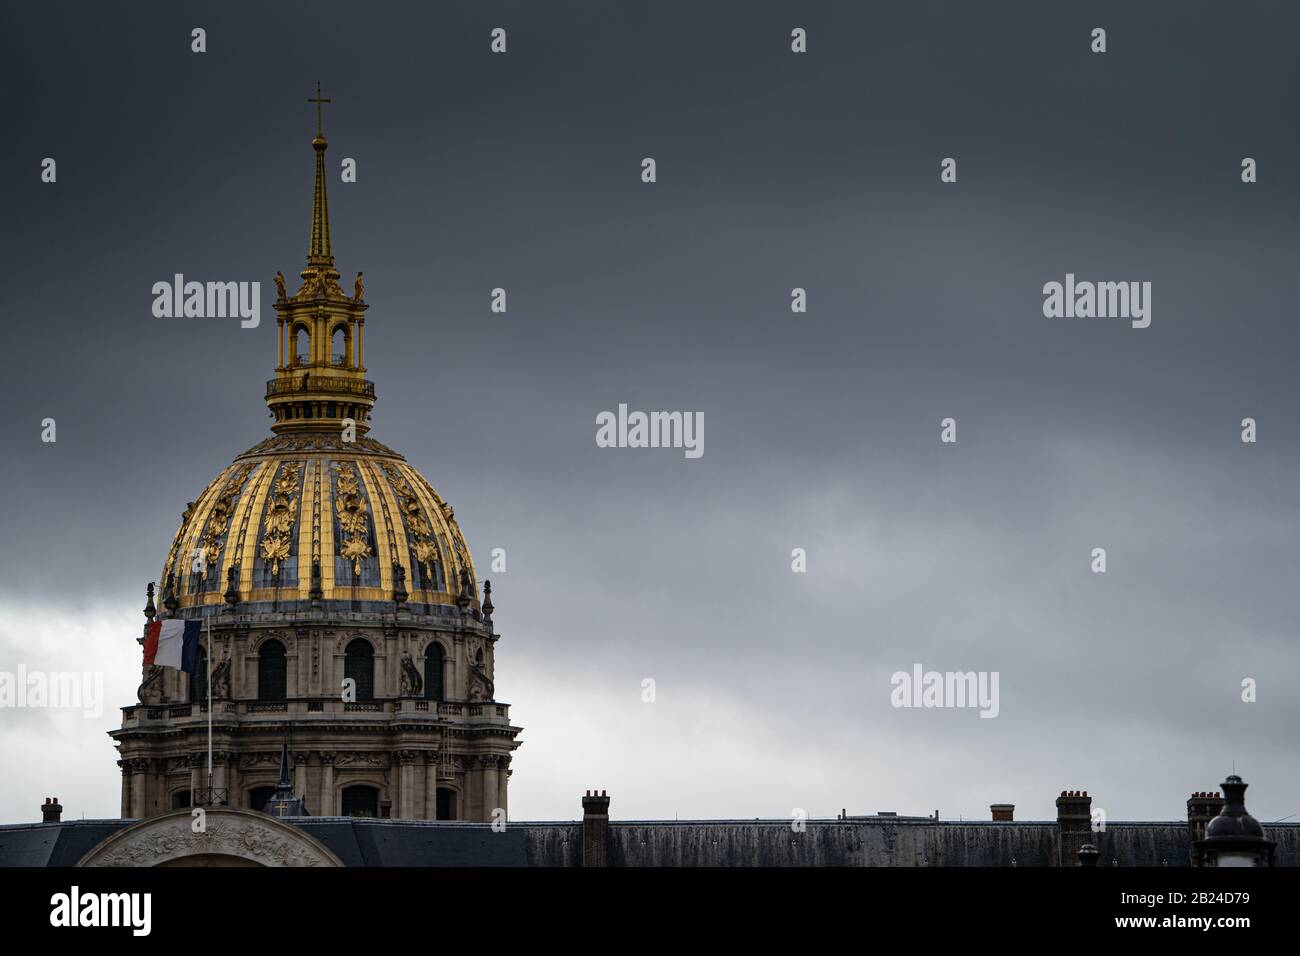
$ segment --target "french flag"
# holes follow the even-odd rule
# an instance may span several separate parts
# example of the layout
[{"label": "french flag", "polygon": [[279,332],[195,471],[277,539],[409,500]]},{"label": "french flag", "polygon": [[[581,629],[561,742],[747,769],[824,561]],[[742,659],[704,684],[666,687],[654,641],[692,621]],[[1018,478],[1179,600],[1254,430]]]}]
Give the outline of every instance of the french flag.
[{"label": "french flag", "polygon": [[148,624],[144,645],[144,663],[175,668],[194,675],[202,623],[196,620],[168,619]]}]

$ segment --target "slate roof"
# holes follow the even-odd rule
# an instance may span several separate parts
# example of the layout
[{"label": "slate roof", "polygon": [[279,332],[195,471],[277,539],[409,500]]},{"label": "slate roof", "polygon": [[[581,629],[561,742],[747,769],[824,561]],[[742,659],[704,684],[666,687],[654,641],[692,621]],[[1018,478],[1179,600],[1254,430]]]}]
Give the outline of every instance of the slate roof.
[{"label": "slate roof", "polygon": [[[744,866],[783,865],[868,866],[1008,866],[1049,866],[1055,864],[1055,821],[945,821],[887,818],[807,821],[806,831],[795,837],[788,820],[611,821],[609,863],[615,866]],[[494,832],[490,824],[341,817],[300,817],[283,819],[315,837],[350,867],[476,867],[579,866],[581,856],[582,822],[511,822],[503,832]],[[92,847],[135,820],[76,820],[0,826],[0,867],[57,867],[75,865]],[[1188,867],[1189,835],[1184,821],[1162,822],[1108,822],[1106,832],[1093,835],[1103,865]],[[1266,824],[1266,836],[1278,842],[1277,864],[1300,867],[1300,823]]]}]

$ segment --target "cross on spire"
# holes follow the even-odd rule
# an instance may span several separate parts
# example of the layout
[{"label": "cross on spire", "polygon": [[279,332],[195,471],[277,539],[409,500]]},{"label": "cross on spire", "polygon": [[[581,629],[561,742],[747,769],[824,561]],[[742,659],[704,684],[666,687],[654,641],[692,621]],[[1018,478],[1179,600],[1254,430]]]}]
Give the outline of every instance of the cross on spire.
[{"label": "cross on spire", "polygon": [[318,136],[323,136],[322,117],[322,113],[321,108],[322,104],[332,102],[331,98],[321,98],[321,86],[319,80],[317,82],[316,98],[308,98],[307,102],[316,104],[316,108],[318,125]]}]

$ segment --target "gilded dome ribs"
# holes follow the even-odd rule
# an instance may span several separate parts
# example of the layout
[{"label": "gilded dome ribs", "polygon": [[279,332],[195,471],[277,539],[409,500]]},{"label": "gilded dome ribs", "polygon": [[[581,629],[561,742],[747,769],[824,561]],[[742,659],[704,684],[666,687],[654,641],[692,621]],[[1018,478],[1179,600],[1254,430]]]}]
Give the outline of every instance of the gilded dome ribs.
[{"label": "gilded dome ribs", "polygon": [[218,566],[233,512],[235,502],[238,498],[245,482],[252,470],[252,464],[242,465],[235,475],[226,482],[209,511],[205,529],[202,534],[198,557],[202,558],[205,577],[207,567],[214,567]]},{"label": "gilded dome ribs", "polygon": [[437,590],[437,577],[434,565],[440,560],[440,553],[430,524],[409,481],[396,465],[384,464],[384,469],[405,521],[409,548],[415,559],[424,568],[426,581],[433,582],[429,590]]},{"label": "gilded dome ribs", "polygon": [[[249,525],[259,505],[266,482],[267,469],[275,469],[273,464],[259,465],[250,482],[251,486],[244,496],[248,503],[241,506],[238,512],[239,531],[234,546],[226,548],[227,559],[226,564],[227,573],[231,567],[240,568],[248,561],[248,547],[247,536]],[[253,533],[256,535],[256,525]]]},{"label": "gilded dome ribs", "polygon": [[312,572],[321,565],[321,526],[322,510],[321,505],[322,495],[321,495],[323,463],[318,461],[313,464],[313,493],[311,539],[311,550]]},{"label": "gilded dome ribs", "polygon": [[391,489],[383,480],[375,463],[367,460],[366,465],[368,472],[367,486],[372,502],[372,507],[377,507],[376,529],[382,523],[385,533],[385,541],[387,560],[380,568],[384,588],[397,589],[396,567],[401,566],[403,575],[409,560],[406,547],[398,548],[397,534],[401,529],[400,524],[395,525],[390,505],[394,501]]}]

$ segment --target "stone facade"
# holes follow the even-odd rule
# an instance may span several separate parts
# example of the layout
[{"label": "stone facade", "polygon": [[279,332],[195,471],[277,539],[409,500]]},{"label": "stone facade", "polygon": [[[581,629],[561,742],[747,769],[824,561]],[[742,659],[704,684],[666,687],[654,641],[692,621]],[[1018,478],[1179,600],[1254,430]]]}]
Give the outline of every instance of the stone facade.
[{"label": "stone facade", "polygon": [[[230,807],[254,809],[252,795],[276,786],[281,744],[289,742],[295,789],[313,815],[330,816],[343,813],[345,791],[356,786],[373,788],[377,815],[436,820],[440,789],[445,819],[491,821],[497,808],[506,813],[510,756],[521,728],[510,726],[509,706],[483,694],[482,676],[492,680],[496,639],[489,618],[477,621],[472,613],[426,616],[397,611],[387,615],[317,611],[279,622],[267,614],[245,615],[229,610],[214,617],[211,633],[215,661],[228,661],[229,687],[216,688],[212,703],[213,783],[218,802]],[[158,702],[124,707],[122,728],[112,732],[121,753],[123,817],[141,820],[207,800],[207,697],[189,702],[189,676],[165,668]],[[346,647],[359,639],[371,644],[373,655],[372,699],[347,702],[342,697]],[[444,652],[444,685],[440,700],[425,696],[403,680],[403,658],[421,662],[431,642],[439,642]],[[286,647],[286,692],[284,700],[259,700],[259,646],[272,639]]]}]

